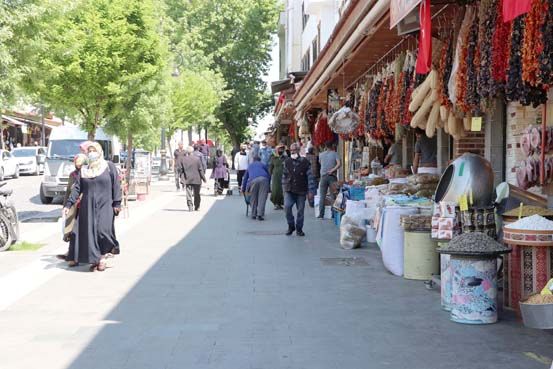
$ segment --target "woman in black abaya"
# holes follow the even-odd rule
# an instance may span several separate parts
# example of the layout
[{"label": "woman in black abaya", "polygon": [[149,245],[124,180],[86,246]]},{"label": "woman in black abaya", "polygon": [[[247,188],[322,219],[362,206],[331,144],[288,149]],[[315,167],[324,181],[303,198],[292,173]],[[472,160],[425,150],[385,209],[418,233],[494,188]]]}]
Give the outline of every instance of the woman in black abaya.
[{"label": "woman in black abaya", "polygon": [[91,264],[91,270],[105,271],[106,266],[106,254],[119,254],[119,244],[115,235],[114,222],[115,216],[119,214],[121,203],[121,191],[119,178],[115,164],[104,160],[102,147],[97,143],[92,143],[88,148],[88,165],[82,166],[79,177],[75,181],[71,194],[65,206],[66,212],[81,196],[78,221],[75,225],[75,249],[74,261],[78,263],[86,263]]}]

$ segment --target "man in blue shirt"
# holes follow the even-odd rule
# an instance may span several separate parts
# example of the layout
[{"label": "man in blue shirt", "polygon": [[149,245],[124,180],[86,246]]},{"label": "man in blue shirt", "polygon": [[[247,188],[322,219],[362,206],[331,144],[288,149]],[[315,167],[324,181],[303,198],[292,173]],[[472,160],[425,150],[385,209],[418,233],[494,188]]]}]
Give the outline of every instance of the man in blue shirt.
[{"label": "man in blue shirt", "polygon": [[270,189],[270,181],[271,177],[268,170],[267,166],[261,162],[261,158],[258,156],[254,156],[253,161],[248,167],[242,182],[242,192],[250,192],[250,203],[252,210],[252,219],[258,219],[260,222],[264,220],[266,202]]},{"label": "man in blue shirt", "polygon": [[271,158],[274,153],[274,150],[270,147],[268,146],[266,141],[264,139],[261,143],[261,147],[259,151],[259,155],[262,163],[268,166]]}]

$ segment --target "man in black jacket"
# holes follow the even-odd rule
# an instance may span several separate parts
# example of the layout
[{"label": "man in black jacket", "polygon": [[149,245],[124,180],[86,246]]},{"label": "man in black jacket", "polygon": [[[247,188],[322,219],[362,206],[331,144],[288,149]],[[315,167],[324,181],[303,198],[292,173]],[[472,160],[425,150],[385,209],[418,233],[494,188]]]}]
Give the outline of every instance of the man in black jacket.
[{"label": "man in black jacket", "polygon": [[194,150],[192,147],[187,147],[188,155],[181,157],[178,166],[180,170],[183,182],[186,186],[187,206],[188,204],[189,211],[198,211],[200,207],[201,199],[200,193],[202,181],[205,183],[206,179],[202,162],[200,158],[193,154]]},{"label": "man in black jacket", "polygon": [[[286,235],[291,235],[295,230],[298,236],[306,236],[303,231],[304,219],[304,213],[306,198],[310,183],[314,180],[311,172],[310,163],[306,158],[299,156],[300,146],[294,143],[290,147],[290,155],[284,162],[283,169],[282,184],[284,192],[284,204],[288,228]],[[295,221],[292,208],[296,204],[297,212],[297,218]]]}]

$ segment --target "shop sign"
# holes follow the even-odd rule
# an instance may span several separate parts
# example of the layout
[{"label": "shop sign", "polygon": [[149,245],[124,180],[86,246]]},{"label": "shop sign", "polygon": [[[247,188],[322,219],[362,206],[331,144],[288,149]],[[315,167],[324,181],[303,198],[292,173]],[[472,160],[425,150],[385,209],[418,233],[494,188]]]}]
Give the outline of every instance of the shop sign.
[{"label": "shop sign", "polygon": [[391,0],[390,5],[390,29],[394,27],[403,19],[412,12],[411,11],[423,0]]}]

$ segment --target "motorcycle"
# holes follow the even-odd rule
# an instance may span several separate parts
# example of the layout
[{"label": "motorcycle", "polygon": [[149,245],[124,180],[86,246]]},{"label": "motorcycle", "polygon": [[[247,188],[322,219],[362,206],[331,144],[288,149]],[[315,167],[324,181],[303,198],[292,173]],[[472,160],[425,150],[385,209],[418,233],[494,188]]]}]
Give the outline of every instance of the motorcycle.
[{"label": "motorcycle", "polygon": [[1,189],[7,183],[3,181],[0,185],[0,251],[7,251],[19,238],[19,222],[16,209],[10,197],[14,191],[10,189]]}]

